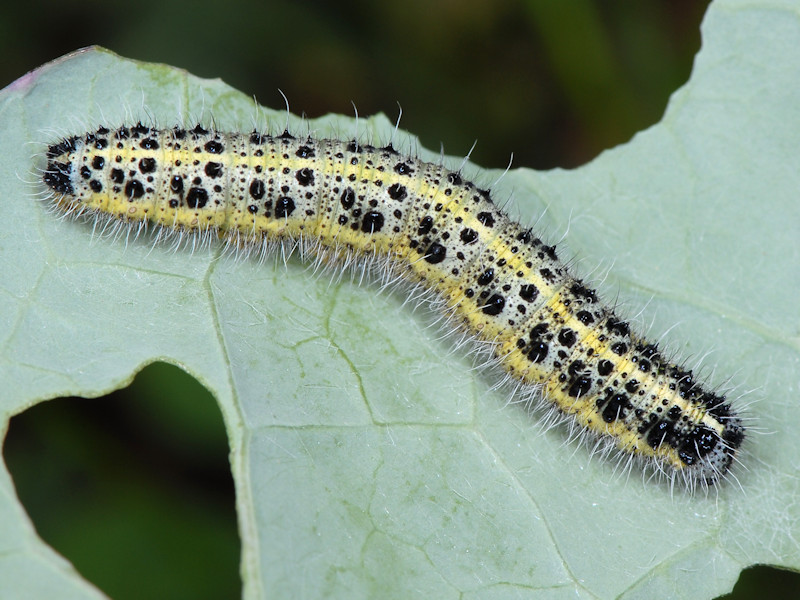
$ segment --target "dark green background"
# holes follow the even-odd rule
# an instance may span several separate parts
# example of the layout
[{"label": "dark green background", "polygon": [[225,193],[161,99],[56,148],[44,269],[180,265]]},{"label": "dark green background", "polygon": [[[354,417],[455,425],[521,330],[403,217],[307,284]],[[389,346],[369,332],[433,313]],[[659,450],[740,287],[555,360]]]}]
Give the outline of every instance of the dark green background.
[{"label": "dark green background", "polygon": [[[354,102],[362,116],[384,111],[393,119],[402,104],[402,128],[419,136],[424,147],[465,155],[477,138],[472,160],[487,168],[504,168],[513,152],[515,165],[536,168],[575,167],[660,120],[670,93],[686,82],[700,44],[699,25],[708,3],[688,0],[588,1],[435,0],[303,2],[249,0],[223,3],[210,0],[60,3],[37,0],[19,4],[0,23],[0,86],[38,66],[84,45],[99,44],[127,57],[175,65],[203,77],[218,77],[273,108],[283,108],[280,88],[289,99],[292,111],[314,117],[330,112],[352,114]],[[226,438],[217,404],[198,383],[172,366],[156,365],[145,370],[131,387],[106,398],[60,400],[41,404],[13,419],[3,450],[21,498],[42,537],[71,560],[85,576],[114,598],[234,598],[240,595],[238,539]],[[799,576],[769,568],[748,569],[730,598],[796,598],[800,592]]]}]

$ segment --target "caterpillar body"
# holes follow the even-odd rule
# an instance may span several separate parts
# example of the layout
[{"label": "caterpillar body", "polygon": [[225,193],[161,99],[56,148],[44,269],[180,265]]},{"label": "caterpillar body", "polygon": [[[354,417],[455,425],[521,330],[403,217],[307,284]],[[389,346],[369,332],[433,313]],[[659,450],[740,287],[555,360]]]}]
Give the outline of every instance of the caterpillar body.
[{"label": "caterpillar body", "polygon": [[105,128],[60,140],[49,147],[42,179],[54,205],[68,214],[110,220],[136,227],[159,226],[159,233],[216,236],[237,247],[260,249],[272,243],[296,243],[334,261],[345,262],[354,257],[380,260],[389,274],[424,287],[436,296],[453,326],[468,333],[492,353],[494,362],[527,392],[535,388],[560,416],[627,455],[644,458],[657,472],[680,476],[689,486],[714,484],[722,479],[736,459],[745,436],[743,421],[724,396],[697,383],[692,371],[664,358],[656,345],[639,336],[558,260],[556,249],[504,214],[493,202],[490,193],[445,167],[400,154],[390,146],[380,148],[345,141],[281,135],[226,133],[198,127],[162,129],[139,125]]}]

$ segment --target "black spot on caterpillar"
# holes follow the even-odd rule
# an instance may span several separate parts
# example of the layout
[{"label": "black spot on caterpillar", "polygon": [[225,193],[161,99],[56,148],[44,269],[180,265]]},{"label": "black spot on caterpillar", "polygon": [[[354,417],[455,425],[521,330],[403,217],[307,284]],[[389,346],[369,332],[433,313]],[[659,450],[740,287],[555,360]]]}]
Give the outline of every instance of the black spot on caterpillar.
[{"label": "black spot on caterpillar", "polygon": [[493,354],[492,361],[526,390],[535,389],[566,420],[631,456],[645,458],[658,471],[681,475],[688,486],[714,484],[723,478],[736,458],[746,432],[741,420],[725,397],[700,385],[689,370],[664,358],[658,347],[637,334],[559,261],[555,247],[545,244],[534,232],[511,220],[493,203],[490,193],[441,166],[399,154],[390,146],[381,148],[328,139],[218,132],[201,127],[160,129],[138,124],[65,138],[50,146],[42,181],[50,188],[53,204],[70,215],[109,219],[121,224],[159,226],[161,232],[219,237],[232,246],[262,250],[273,243],[300,243],[331,260],[355,257],[383,260],[385,274],[422,285],[438,298],[452,325],[467,332]]}]

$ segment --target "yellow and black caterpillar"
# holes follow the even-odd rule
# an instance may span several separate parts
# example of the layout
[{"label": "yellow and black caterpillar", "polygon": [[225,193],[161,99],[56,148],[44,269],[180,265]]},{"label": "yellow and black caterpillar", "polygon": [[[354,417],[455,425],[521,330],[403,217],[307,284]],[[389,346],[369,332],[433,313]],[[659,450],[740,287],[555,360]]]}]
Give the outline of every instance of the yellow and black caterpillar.
[{"label": "yellow and black caterpillar", "polygon": [[629,455],[650,458],[655,469],[680,474],[689,486],[713,484],[722,478],[734,462],[746,432],[741,420],[724,396],[701,387],[690,371],[665,359],[655,345],[638,336],[558,260],[555,247],[545,244],[530,230],[511,220],[493,203],[489,193],[444,167],[399,154],[391,146],[380,148],[344,141],[260,134],[224,133],[200,127],[159,129],[137,124],[66,138],[49,147],[43,178],[54,204],[68,213],[138,225],[156,224],[164,231],[217,236],[236,246],[261,249],[273,242],[299,243],[333,260],[354,257],[380,260],[391,274],[422,285],[439,299],[453,324],[490,349],[495,361],[516,383],[534,388],[566,418]]}]

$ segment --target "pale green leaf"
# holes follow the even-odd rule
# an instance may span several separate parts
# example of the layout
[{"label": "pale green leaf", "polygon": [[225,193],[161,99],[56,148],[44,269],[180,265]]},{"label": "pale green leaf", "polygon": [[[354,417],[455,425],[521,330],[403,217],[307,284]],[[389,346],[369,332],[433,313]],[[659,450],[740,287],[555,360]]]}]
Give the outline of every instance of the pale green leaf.
[{"label": "pale green leaf", "polygon": [[[141,119],[163,125],[212,120],[221,129],[263,127],[280,132],[288,119],[284,112],[256,108],[246,95],[170,67],[132,62],[98,49],[85,50],[45,66],[10,85],[0,96],[0,270],[0,371],[3,432],[11,416],[42,400],[62,395],[98,395],[126,384],[141,367],[158,359],[181,365],[210,389],[220,402],[230,440],[243,547],[243,572],[246,597],[623,598],[710,598],[731,588],[741,568],[758,562],[800,569],[798,400],[800,252],[800,157],[800,14],[789,0],[768,3],[728,1],[713,4],[703,25],[703,45],[689,83],[674,95],[662,122],[578,170],[540,173],[522,169],[508,173],[493,189],[511,212],[529,223],[545,212],[540,224],[552,240],[565,236],[560,255],[580,257],[579,272],[609,273],[602,290],[627,308],[655,339],[678,323],[666,337],[668,347],[683,356],[703,357],[711,382],[745,391],[756,433],[751,435],[737,480],[705,498],[617,473],[611,463],[595,459],[558,429],[542,432],[535,419],[489,387],[495,380],[472,369],[470,359],[440,339],[430,314],[403,305],[403,296],[313,274],[297,259],[259,262],[220,257],[219,247],[192,252],[93,236],[90,225],[60,220],[37,200],[44,145],[63,134]],[[95,598],[101,596],[35,535],[4,467],[0,484],[0,597]],[[351,118],[333,117],[307,122],[290,118],[290,130],[322,136],[353,137],[357,128]],[[382,116],[357,121],[360,139],[384,144],[393,136],[393,123]],[[394,146],[437,160],[400,131]],[[467,168],[468,175],[489,186],[502,174]]]}]

